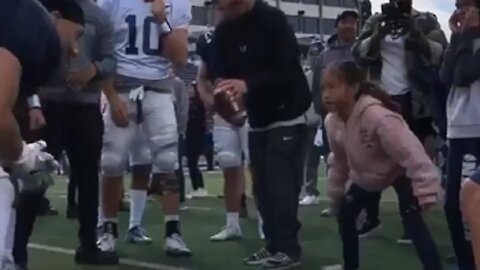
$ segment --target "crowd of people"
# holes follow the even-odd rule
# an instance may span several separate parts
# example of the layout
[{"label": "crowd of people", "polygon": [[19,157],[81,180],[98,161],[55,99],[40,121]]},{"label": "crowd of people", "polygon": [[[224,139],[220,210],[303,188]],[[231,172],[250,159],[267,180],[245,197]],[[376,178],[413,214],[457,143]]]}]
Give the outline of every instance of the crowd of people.
[{"label": "crowd of people", "polygon": [[[396,192],[403,230],[398,243],[412,243],[424,270],[442,270],[444,266],[431,233],[423,219],[423,213],[442,201],[458,270],[480,269],[480,168],[480,107],[476,105],[480,78],[480,0],[458,0],[449,22],[452,34],[449,41],[434,14],[413,9],[411,0],[392,0],[382,5],[382,11],[367,18],[353,10],[344,11],[335,19],[335,31],[324,45],[320,42],[313,43],[305,69],[295,34],[282,11],[260,0],[214,0],[215,28],[198,37],[196,53],[200,59],[195,81],[183,76],[189,58],[188,27],[192,18],[190,0],[3,0],[0,6],[0,179],[0,270],[28,270],[28,244],[37,215],[57,215],[46,197],[46,191],[53,181],[51,175],[66,154],[68,162],[68,199],[67,218],[79,220],[79,246],[74,254],[76,264],[118,265],[117,241],[121,235],[118,229],[118,212],[125,208],[131,209],[126,241],[133,244],[150,244],[153,240],[141,224],[149,194],[159,199],[164,215],[164,251],[170,257],[189,257],[193,254],[183,239],[180,227],[180,212],[186,199],[208,195],[199,163],[200,156],[204,154],[210,171],[218,164],[224,176],[225,225],[210,241],[240,240],[243,236],[239,218],[248,216],[246,204],[246,176],[251,175],[260,238],[265,240],[265,246],[243,259],[243,264],[271,269],[288,269],[301,264],[302,250],[298,235],[301,225],[298,215],[299,206],[319,205],[322,190],[318,190],[319,163],[326,161],[329,205],[318,215],[337,218],[343,254],[343,262],[328,269],[361,270],[359,238],[368,236],[381,228],[380,211],[382,192],[392,186]],[[220,114],[218,93],[229,95],[231,104],[245,104],[248,121],[240,123]],[[192,194],[185,194],[184,155],[192,184]],[[123,187],[123,177],[131,173],[130,188]],[[124,205],[123,195],[127,189],[130,195],[129,206]],[[365,218],[358,228],[357,223],[363,211]]]}]

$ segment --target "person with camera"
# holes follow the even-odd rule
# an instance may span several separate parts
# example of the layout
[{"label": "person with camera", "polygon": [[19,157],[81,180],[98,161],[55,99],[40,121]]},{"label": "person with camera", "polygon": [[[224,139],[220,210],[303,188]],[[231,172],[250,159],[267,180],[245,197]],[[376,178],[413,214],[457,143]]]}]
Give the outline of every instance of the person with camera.
[{"label": "person with camera", "polygon": [[[447,41],[434,14],[415,10],[412,6],[412,0],[390,0],[390,2],[382,5],[382,12],[374,15],[367,20],[354,47],[353,53],[357,63],[364,67],[369,75],[369,79],[379,84],[395,101],[401,105],[403,117],[419,140],[424,143],[429,136],[434,136],[435,132],[432,126],[432,117],[430,108],[431,96],[430,81],[432,80],[431,75],[435,73],[440,64],[443,51]],[[411,243],[409,232],[405,232],[401,239],[397,243]],[[378,203],[368,206],[369,212],[378,213]],[[407,206],[400,200],[399,204],[401,209]],[[370,217],[367,220],[379,220]]]},{"label": "person with camera", "polygon": [[249,134],[249,149],[254,192],[259,210],[264,221],[264,229],[266,246],[244,260],[246,265],[261,265],[266,269],[287,269],[300,264],[301,252],[298,235],[301,225],[297,217],[300,191],[303,177],[303,147],[306,134],[305,114],[311,102],[307,81],[300,63],[300,51],[293,29],[289,25],[285,14],[261,0],[219,0],[215,2],[223,14],[222,22],[216,27],[213,40],[216,67],[213,75],[217,82],[215,93],[230,97],[234,104],[245,104],[251,130]]},{"label": "person with camera", "polygon": [[[447,137],[449,144],[449,151],[447,163],[447,177],[445,207],[445,212],[454,249],[459,269],[464,270],[479,269],[475,267],[474,257],[472,253],[472,245],[468,239],[470,234],[473,242],[477,229],[470,227],[473,232],[469,233],[461,213],[459,195],[461,184],[480,163],[480,108],[477,104],[480,100],[480,52],[477,44],[480,40],[480,20],[479,16],[480,0],[456,0],[457,9],[453,13],[450,19],[450,28],[452,32],[451,42],[445,53],[444,60],[440,73],[440,77],[445,84],[451,86],[447,102]],[[471,187],[471,184],[465,184],[465,188]],[[473,220],[467,216],[467,222]],[[467,210],[464,215],[468,214]]]}]

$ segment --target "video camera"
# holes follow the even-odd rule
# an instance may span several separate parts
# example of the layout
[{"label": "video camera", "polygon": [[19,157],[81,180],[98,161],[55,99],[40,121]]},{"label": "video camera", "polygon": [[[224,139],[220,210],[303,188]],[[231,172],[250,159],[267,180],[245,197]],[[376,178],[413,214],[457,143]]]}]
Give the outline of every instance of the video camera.
[{"label": "video camera", "polygon": [[410,1],[390,0],[390,2],[382,4],[381,9],[382,13],[384,16],[384,21],[388,26],[391,32],[390,34],[397,37],[402,35],[406,33],[405,19],[411,16],[410,15],[412,10],[412,6]]}]

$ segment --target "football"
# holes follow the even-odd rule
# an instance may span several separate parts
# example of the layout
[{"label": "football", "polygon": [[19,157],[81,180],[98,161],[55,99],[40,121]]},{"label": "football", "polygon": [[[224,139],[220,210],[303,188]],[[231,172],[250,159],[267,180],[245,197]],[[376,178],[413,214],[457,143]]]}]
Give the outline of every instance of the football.
[{"label": "football", "polygon": [[228,122],[233,125],[238,126],[242,126],[246,123],[247,115],[245,107],[242,99],[238,100],[234,100],[233,97],[228,89],[220,89],[216,88],[214,92],[214,108],[217,113]]}]

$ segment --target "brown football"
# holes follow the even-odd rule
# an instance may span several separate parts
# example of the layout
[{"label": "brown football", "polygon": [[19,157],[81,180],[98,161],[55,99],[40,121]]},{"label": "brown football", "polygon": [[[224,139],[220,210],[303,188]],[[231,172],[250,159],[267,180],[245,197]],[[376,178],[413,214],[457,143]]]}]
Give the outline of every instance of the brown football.
[{"label": "brown football", "polygon": [[245,107],[242,99],[238,100],[234,100],[229,90],[224,90],[216,89],[214,92],[214,107],[216,112],[223,118],[228,122],[236,126],[242,126],[246,123],[247,115]]}]

